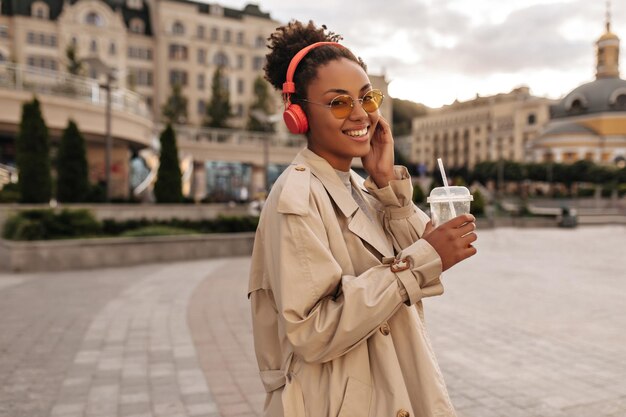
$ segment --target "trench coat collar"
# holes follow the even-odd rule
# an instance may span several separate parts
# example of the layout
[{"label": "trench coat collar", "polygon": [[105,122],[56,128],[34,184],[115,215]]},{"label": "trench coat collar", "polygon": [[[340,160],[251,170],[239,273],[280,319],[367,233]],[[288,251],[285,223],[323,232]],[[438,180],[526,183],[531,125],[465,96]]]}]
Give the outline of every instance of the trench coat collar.
[{"label": "trench coat collar", "polygon": [[[349,193],[334,169],[326,160],[307,148],[299,152],[294,161],[295,164],[302,164],[306,165],[311,169],[311,173],[320,181],[332,199],[341,211],[344,216],[349,219],[348,229],[373,247],[383,256],[393,256],[391,248],[371,222],[365,213],[360,208],[350,193]],[[355,175],[358,175],[351,170],[351,180],[359,189],[359,193],[367,192],[361,182],[355,179]]]}]

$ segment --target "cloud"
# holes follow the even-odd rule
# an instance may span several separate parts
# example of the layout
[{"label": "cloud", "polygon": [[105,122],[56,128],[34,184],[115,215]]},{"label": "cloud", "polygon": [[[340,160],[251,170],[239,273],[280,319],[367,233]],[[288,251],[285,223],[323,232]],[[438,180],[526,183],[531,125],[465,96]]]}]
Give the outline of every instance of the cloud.
[{"label": "cloud", "polygon": [[427,52],[423,63],[431,67],[466,72],[477,75],[497,72],[512,73],[531,69],[535,70],[546,69],[565,68],[583,63],[591,52],[590,42],[569,40],[559,31],[559,27],[569,20],[577,17],[578,10],[572,7],[564,8],[558,4],[538,5],[514,11],[501,23],[483,25],[466,31],[453,47],[432,49]]}]

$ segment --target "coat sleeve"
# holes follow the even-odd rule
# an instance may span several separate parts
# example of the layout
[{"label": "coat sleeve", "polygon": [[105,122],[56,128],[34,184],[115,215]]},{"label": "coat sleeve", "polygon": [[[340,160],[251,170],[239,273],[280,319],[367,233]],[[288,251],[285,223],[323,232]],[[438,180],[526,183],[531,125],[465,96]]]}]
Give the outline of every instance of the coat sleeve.
[{"label": "coat sleeve", "polygon": [[412,263],[421,267],[421,274],[408,270],[393,272],[391,263],[378,265],[357,276],[345,275],[330,250],[325,224],[314,203],[310,203],[307,215],[274,213],[268,223],[263,226],[264,268],[272,290],[278,316],[284,327],[284,331],[295,353],[307,362],[326,362],[345,354],[376,331],[382,322],[388,319],[410,299],[414,301],[422,297],[421,287],[437,277],[442,269],[439,257],[428,250],[416,249],[412,254],[415,258]]},{"label": "coat sleeve", "polygon": [[[371,195],[378,200],[383,208],[381,215],[383,228],[392,241],[399,258],[409,257],[412,261],[412,271],[424,285],[422,285],[422,297],[437,295],[443,294],[443,287],[440,280],[441,269],[437,272],[437,276],[433,278],[432,274],[424,275],[424,269],[419,260],[425,258],[439,257],[433,247],[421,238],[430,219],[427,215],[412,202],[413,188],[408,170],[402,166],[395,166],[394,170],[397,180],[390,181],[389,185],[379,189],[371,178],[367,178],[364,185]],[[412,298],[411,303],[420,301]]]}]

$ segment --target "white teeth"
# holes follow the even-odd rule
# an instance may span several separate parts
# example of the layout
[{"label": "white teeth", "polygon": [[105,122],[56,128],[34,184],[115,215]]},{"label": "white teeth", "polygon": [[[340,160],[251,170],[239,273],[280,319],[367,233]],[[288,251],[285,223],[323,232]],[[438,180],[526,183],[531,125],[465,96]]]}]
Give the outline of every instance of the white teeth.
[{"label": "white teeth", "polygon": [[361,130],[347,131],[345,133],[350,136],[355,137],[359,137],[364,135],[367,134],[367,128],[365,128]]}]

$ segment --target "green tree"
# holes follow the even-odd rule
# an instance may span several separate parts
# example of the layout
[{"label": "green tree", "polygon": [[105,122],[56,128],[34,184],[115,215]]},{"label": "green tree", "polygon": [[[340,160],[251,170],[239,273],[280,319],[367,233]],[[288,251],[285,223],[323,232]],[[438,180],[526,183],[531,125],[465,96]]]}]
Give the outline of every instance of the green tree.
[{"label": "green tree", "polygon": [[83,66],[83,62],[78,58],[77,53],[76,46],[72,44],[67,46],[65,53],[67,62],[66,67],[67,72],[73,75],[82,75],[84,70]]},{"label": "green tree", "polygon": [[272,104],[272,98],[269,91],[267,82],[259,75],[255,80],[253,88],[255,99],[253,103],[250,107],[250,113],[246,129],[251,131],[272,132],[275,130],[273,124],[256,118],[254,113],[259,112],[266,116],[272,114],[274,110]]},{"label": "green tree", "polygon": [[477,189],[472,193],[473,197],[473,200],[471,204],[470,209],[471,213],[476,216],[483,216],[485,209],[485,203],[486,205],[485,199],[481,192]]},{"label": "green tree", "polygon": [[61,202],[81,202],[85,201],[90,191],[90,186],[88,178],[88,165],[86,157],[86,151],[85,142],[83,137],[74,121],[70,120],[62,136],[57,155],[57,186],[56,188],[57,200]]},{"label": "green tree", "polygon": [[425,105],[406,100],[396,99],[392,99],[392,106],[394,135],[399,136],[411,134],[412,122],[414,118],[426,115],[428,109]]},{"label": "green tree", "polygon": [[160,139],[161,148],[160,153],[160,163],[157,175],[157,179],[154,190],[156,201],[159,203],[178,203],[183,201],[182,190],[181,172],[179,163],[175,132],[169,123],[161,134]]},{"label": "green tree", "polygon": [[211,90],[211,98],[206,110],[206,118],[204,122],[205,126],[217,128],[228,128],[228,120],[231,116],[230,94],[223,75],[224,70],[223,66],[218,66],[213,75]]},{"label": "green tree", "polygon": [[413,186],[413,193],[412,198],[413,202],[417,205],[422,204],[426,201],[426,197],[419,183],[415,183]]},{"label": "green tree", "polygon": [[162,107],[162,115],[166,124],[184,124],[187,122],[188,112],[187,114],[188,100],[182,93],[182,89],[181,84],[177,83],[172,86],[172,93],[165,103]]},{"label": "green tree", "polygon": [[35,98],[30,102],[24,103],[22,110],[22,117],[16,143],[16,159],[19,177],[18,182],[22,203],[48,203],[51,195],[51,180],[48,129],[42,116],[39,101]]}]

